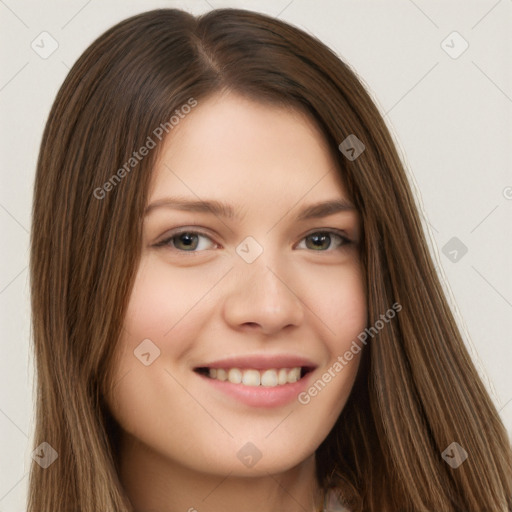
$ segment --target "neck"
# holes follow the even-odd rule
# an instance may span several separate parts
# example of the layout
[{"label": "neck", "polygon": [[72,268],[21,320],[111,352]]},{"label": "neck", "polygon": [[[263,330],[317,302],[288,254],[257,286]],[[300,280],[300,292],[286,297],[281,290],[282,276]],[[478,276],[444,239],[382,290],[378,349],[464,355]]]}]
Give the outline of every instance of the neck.
[{"label": "neck", "polygon": [[316,512],[320,507],[322,496],[315,477],[315,461],[314,454],[298,465],[284,472],[254,477],[199,472],[168,459],[124,432],[121,437],[120,450],[120,476],[121,482],[136,512],[231,512]]}]

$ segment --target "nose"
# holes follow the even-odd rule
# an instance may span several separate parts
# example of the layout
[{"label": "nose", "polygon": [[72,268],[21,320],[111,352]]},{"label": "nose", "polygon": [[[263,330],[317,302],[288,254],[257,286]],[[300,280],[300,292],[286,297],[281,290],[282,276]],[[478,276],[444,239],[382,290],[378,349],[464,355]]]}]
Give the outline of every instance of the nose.
[{"label": "nose", "polygon": [[289,273],[277,271],[276,265],[272,265],[271,259],[264,257],[265,251],[257,260],[249,265],[243,261],[238,261],[230,282],[224,304],[223,312],[225,320],[234,330],[258,331],[267,335],[275,334],[286,327],[301,325],[304,315],[304,305],[299,296],[298,287]]}]

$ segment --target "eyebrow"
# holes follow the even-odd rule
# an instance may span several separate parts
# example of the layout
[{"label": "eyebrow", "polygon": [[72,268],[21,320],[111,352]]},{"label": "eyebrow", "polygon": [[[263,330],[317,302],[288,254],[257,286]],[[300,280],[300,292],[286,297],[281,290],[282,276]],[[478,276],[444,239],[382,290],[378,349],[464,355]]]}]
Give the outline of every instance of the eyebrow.
[{"label": "eyebrow", "polygon": [[[144,214],[147,215],[156,209],[164,207],[178,210],[187,211],[211,213],[217,216],[230,219],[238,218],[239,216],[236,209],[231,205],[217,200],[192,200],[176,197],[168,197],[156,201],[147,206]],[[298,215],[297,220],[302,221],[310,219],[322,218],[336,213],[350,211],[355,211],[355,207],[348,201],[340,198],[340,199],[329,200],[309,205],[303,208]]]}]

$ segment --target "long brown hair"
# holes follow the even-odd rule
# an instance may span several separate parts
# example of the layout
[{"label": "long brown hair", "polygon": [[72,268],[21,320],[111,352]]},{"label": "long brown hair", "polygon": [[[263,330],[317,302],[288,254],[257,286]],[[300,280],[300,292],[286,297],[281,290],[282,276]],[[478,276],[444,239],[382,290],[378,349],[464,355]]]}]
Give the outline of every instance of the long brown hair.
[{"label": "long brown hair", "polygon": [[[228,89],[258,101],[304,110],[319,125],[337,160],[341,179],[361,215],[363,230],[361,251],[367,289],[368,325],[373,325],[395,301],[403,310],[365,348],[355,385],[339,420],[317,451],[317,478],[322,487],[339,489],[351,511],[393,512],[400,511],[472,512],[512,510],[512,459],[510,442],[496,410],[468,354],[434,268],[405,171],[385,122],[356,74],[319,40],[281,21],[249,11],[222,8],[197,17],[176,9],[161,9],[136,15],[114,26],[92,43],[71,69],[53,104],[42,140],[35,183],[31,245],[31,289],[37,394],[34,448],[47,441],[59,456],[46,470],[34,462],[30,472],[28,512],[125,512],[133,510],[118,478],[117,427],[103,399],[115,386],[110,372],[140,254],[143,215],[151,173],[160,145],[123,174],[117,172],[164,122],[192,98],[199,103],[213,93]],[[336,147],[351,134],[364,142],[365,151],[357,159],[348,159]],[[469,455],[463,464],[453,469],[441,455],[452,442],[458,442]]]}]

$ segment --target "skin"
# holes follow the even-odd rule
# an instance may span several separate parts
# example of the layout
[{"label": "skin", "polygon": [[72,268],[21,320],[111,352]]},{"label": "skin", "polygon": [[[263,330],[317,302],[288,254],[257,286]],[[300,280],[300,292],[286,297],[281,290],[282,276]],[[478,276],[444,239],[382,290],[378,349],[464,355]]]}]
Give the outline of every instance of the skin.
[{"label": "skin", "polygon": [[[298,214],[305,205],[332,199],[349,199],[335,170],[335,163],[320,131],[308,117],[298,111],[257,103],[231,92],[204,99],[167,137],[154,169],[148,204],[175,195],[195,200],[215,199],[232,204],[241,218],[224,218],[208,212],[183,211],[166,206],[152,208],[145,218],[141,259],[128,308],[114,372],[116,385],[108,400],[111,411],[122,428],[120,478],[136,510],[166,512],[191,511],[313,511],[320,498],[315,477],[314,453],[335,423],[349,396],[359,364],[360,352],[305,406],[295,399],[281,407],[266,408],[249,406],[221,393],[193,371],[194,367],[229,356],[284,353],[305,356],[317,365],[310,383],[320,378],[366,326],[366,300],[358,249],[361,222],[355,210],[338,212],[322,218],[298,221]],[[249,264],[237,254],[236,247],[249,235],[264,249],[259,257]],[[161,353],[148,367],[133,354],[143,339],[150,339]],[[248,441],[254,444],[263,456],[252,468],[242,464],[236,454]],[[155,246],[183,226],[207,233],[192,238],[192,250],[180,236],[160,247]],[[341,230],[352,242],[345,245],[336,235],[315,244],[310,235],[330,229]]]}]

